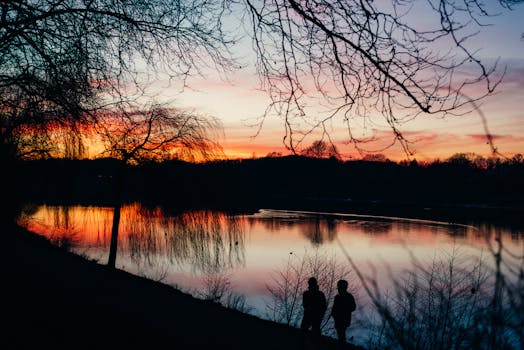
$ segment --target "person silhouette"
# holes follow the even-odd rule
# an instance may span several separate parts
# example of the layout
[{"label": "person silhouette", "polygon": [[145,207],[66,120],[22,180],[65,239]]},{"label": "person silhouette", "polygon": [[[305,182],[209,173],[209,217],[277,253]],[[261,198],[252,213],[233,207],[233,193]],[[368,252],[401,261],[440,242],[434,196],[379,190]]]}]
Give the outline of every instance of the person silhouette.
[{"label": "person silhouette", "polygon": [[327,308],[326,298],[323,292],[319,288],[317,281],[315,277],[308,278],[308,289],[303,292],[303,299],[302,303],[304,311],[301,327],[302,330],[307,330],[311,329],[314,334],[320,336],[321,332],[320,326]]},{"label": "person silhouette", "polygon": [[337,283],[338,294],[335,296],[331,314],[332,318],[333,317],[338,338],[341,343],[346,343],[346,329],[350,326],[351,322],[351,313],[356,309],[356,305],[355,300],[352,294],[347,291],[348,286],[348,282],[345,280],[339,280]]}]

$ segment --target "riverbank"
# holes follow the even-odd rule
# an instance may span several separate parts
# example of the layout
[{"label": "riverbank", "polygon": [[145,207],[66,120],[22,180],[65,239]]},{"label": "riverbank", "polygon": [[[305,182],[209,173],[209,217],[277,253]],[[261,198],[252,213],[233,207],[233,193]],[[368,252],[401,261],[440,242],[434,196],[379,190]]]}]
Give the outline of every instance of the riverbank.
[{"label": "riverbank", "polygon": [[[2,349],[32,349],[36,348],[69,349],[157,349],[162,348],[193,349],[340,349],[335,339],[326,337],[316,340],[304,335],[297,329],[262,319],[194,298],[167,285],[106,267],[55,247],[45,239],[18,227],[12,227],[1,234],[4,239],[4,303],[2,310],[4,321],[0,343]],[[344,349],[362,349],[348,344]]]}]

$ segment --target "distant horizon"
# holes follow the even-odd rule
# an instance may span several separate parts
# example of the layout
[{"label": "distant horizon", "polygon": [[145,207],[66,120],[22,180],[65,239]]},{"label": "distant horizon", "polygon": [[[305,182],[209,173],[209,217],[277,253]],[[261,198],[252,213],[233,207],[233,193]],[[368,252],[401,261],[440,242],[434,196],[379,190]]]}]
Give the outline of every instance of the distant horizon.
[{"label": "distant horizon", "polygon": [[[388,157],[383,153],[379,152],[375,153],[364,154],[359,157],[346,158],[342,157],[317,156],[308,156],[303,154],[290,152],[284,153],[273,151],[266,154],[254,155],[243,157],[238,157],[226,156],[197,161],[178,158],[177,157],[161,159],[158,163],[174,161],[178,161],[195,164],[201,164],[225,161],[243,161],[272,158],[301,157],[312,159],[327,159],[334,158],[341,162],[362,161],[389,162],[397,163],[412,162],[431,164],[438,162],[446,162],[457,156],[463,156],[471,161],[478,159],[491,160],[489,159],[510,160],[520,156],[524,161],[524,153],[518,152],[510,155],[490,154],[481,154],[473,152],[457,152],[443,157],[439,157],[431,159],[420,159],[415,156],[408,158],[407,157],[394,159]],[[98,155],[94,156],[89,156],[74,158],[70,158],[63,156],[43,158],[23,159],[23,161],[67,160],[69,161],[98,160],[120,160],[116,157]]]}]

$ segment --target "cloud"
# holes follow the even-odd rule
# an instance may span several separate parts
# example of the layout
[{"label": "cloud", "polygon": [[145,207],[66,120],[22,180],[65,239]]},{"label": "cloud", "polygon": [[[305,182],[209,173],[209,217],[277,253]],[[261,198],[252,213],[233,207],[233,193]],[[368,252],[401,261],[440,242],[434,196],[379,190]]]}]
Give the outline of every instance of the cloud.
[{"label": "cloud", "polygon": [[412,142],[419,143],[428,143],[438,141],[440,135],[436,133],[427,131],[423,130],[425,131],[409,131],[403,132],[404,137],[405,137]]},{"label": "cloud", "polygon": [[[487,137],[489,137],[485,134],[467,134],[466,136],[476,141],[487,141]],[[504,139],[513,138],[513,136],[509,135],[500,135],[492,134],[490,135],[493,140],[500,140]]]},{"label": "cloud", "polygon": [[[495,141],[510,141],[515,142],[524,141],[524,136],[504,135],[491,134],[492,139]],[[476,141],[486,141],[487,139],[487,135],[485,134],[467,134],[466,136]]]}]

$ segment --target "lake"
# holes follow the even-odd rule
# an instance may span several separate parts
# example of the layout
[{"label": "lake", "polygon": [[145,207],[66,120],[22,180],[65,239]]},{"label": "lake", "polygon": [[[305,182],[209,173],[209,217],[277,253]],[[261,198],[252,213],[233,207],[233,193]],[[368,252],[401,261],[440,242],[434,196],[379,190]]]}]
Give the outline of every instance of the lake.
[{"label": "lake", "polygon": [[[430,266],[436,271],[452,259],[462,269],[481,267],[483,271],[492,271],[495,265],[493,253],[501,243],[509,263],[501,267],[512,279],[512,266],[522,266],[524,250],[524,234],[522,230],[485,223],[453,223],[392,217],[263,209],[253,213],[236,214],[207,210],[194,210],[172,212],[165,208],[144,206],[139,203],[130,203],[122,207],[118,241],[117,268],[174,286],[199,298],[212,299],[261,317],[298,325],[301,307],[297,306],[283,312],[282,296],[299,302],[308,277],[315,273],[325,290],[340,278],[348,279],[358,305],[349,334],[355,336],[354,343],[366,344],[366,321],[373,317],[372,304],[362,280],[369,281],[368,286],[383,292],[393,292],[398,285],[394,283],[394,279],[417,266]],[[108,259],[113,213],[112,207],[29,205],[24,212],[19,222],[32,231],[45,236],[54,243],[89,259],[106,265]],[[325,334],[333,335],[328,321],[325,328]],[[332,301],[334,289],[326,291],[328,299]]]}]

